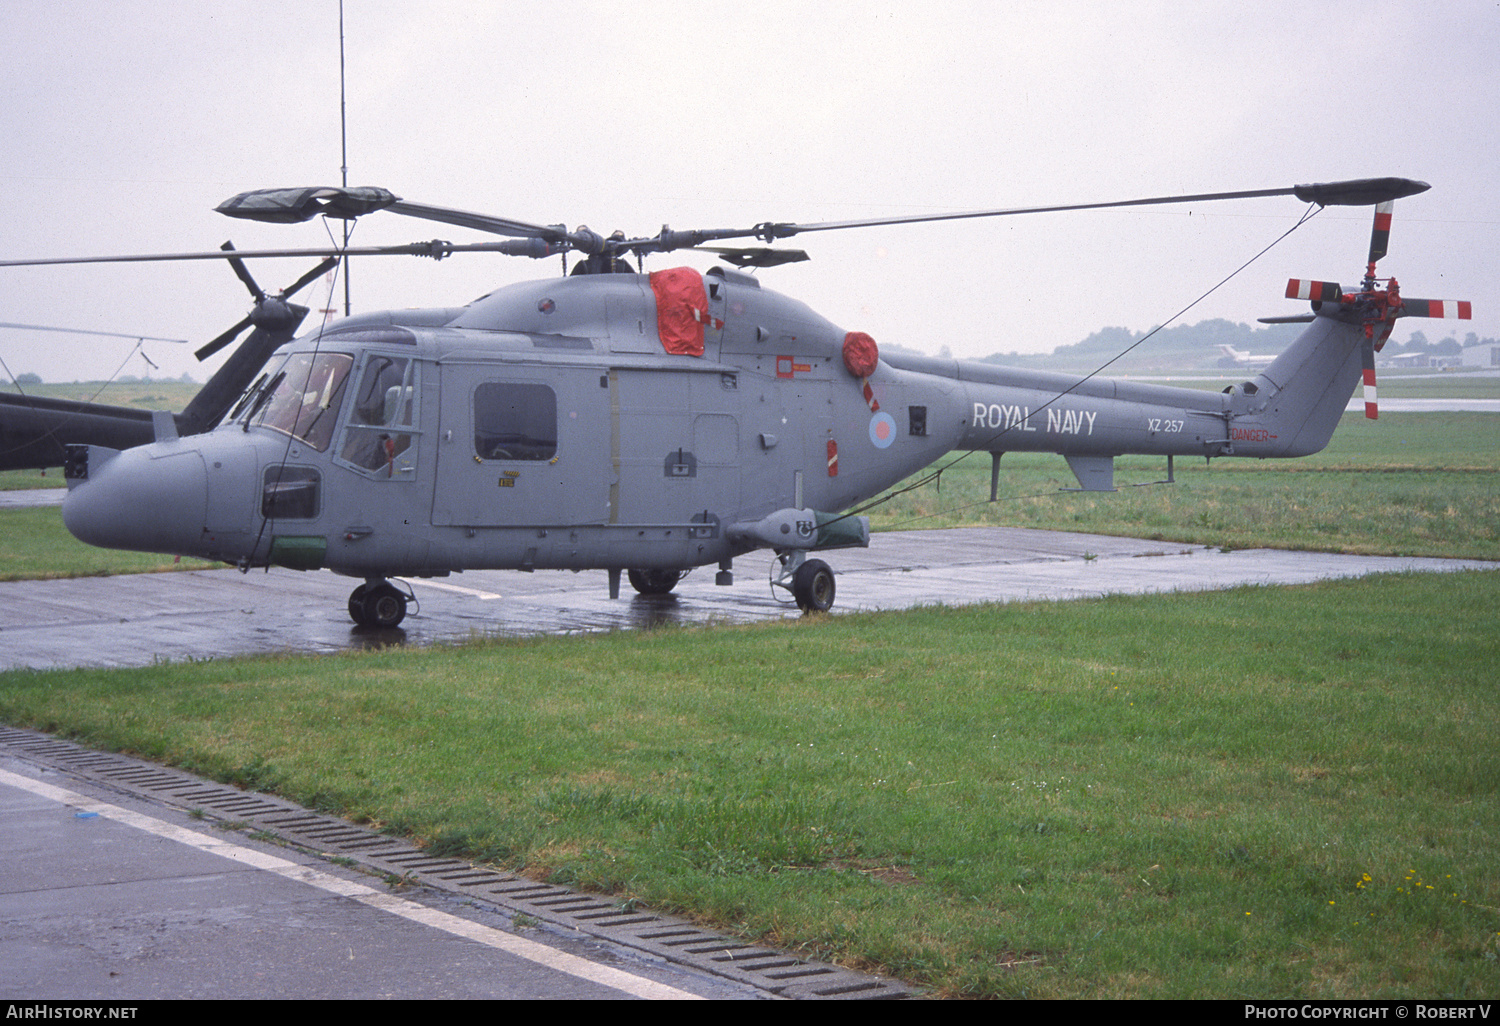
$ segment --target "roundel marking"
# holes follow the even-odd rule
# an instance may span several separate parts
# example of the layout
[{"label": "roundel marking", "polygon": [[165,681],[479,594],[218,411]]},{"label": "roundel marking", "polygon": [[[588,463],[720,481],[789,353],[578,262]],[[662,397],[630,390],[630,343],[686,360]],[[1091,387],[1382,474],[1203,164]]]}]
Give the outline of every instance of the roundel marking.
[{"label": "roundel marking", "polygon": [[889,413],[879,412],[872,416],[869,425],[869,434],[871,442],[878,448],[883,449],[888,448],[893,442],[896,436],[896,424],[893,417]]}]

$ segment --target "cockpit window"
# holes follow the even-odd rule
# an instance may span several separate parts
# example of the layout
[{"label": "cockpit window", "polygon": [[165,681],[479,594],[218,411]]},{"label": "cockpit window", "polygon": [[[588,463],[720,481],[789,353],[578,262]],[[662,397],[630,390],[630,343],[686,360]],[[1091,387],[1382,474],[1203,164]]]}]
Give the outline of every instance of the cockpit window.
[{"label": "cockpit window", "polygon": [[319,451],[327,450],[338,420],[338,410],[353,361],[350,355],[339,353],[294,353],[265,387],[269,393],[254,401],[247,416],[250,425],[268,427],[293,436]]}]

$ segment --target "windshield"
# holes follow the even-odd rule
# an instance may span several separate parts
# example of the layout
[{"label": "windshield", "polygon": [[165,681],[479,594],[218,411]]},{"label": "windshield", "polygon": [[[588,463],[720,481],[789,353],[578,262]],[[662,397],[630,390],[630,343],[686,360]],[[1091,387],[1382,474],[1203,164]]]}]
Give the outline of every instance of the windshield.
[{"label": "windshield", "polygon": [[297,353],[291,355],[266,386],[268,393],[257,399],[251,407],[247,424],[267,427],[289,434],[320,451],[327,450],[338,419],[338,410],[353,360],[350,355],[339,353]]}]

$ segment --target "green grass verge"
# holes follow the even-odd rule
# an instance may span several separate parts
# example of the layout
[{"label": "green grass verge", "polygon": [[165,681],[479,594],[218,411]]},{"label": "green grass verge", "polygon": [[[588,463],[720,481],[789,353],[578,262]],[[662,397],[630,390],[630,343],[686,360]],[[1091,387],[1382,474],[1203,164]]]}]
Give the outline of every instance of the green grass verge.
[{"label": "green grass verge", "polygon": [[42,507],[0,511],[0,580],[40,579],[216,568],[224,564],[157,554],[101,549],[79,542],[65,530],[58,507]]},{"label": "green grass verge", "polygon": [[[1500,376],[1418,369],[1383,369],[1378,372],[1380,398],[1483,399],[1500,399]],[[1142,376],[1138,379],[1212,391],[1220,391],[1228,385],[1254,377],[1255,372],[1247,369],[1236,375],[1226,369],[1221,375],[1192,379],[1178,377],[1168,378],[1153,378]],[[1353,397],[1358,400],[1361,394],[1357,390]]]},{"label": "green grass verge", "polygon": [[990,461],[984,453],[944,461],[940,479],[868,510],[874,530],[984,525],[1023,527],[1128,536],[1238,548],[1263,547],[1377,554],[1401,554],[1496,559],[1500,553],[1500,414],[1472,413],[1388,414],[1375,425],[1349,414],[1325,451],[1296,461],[1177,460],[1174,485],[1156,484],[1167,476],[1164,458],[1126,457],[1116,460],[1116,493],[1078,493],[1076,481],[1060,456],[1010,453],[1002,459],[999,501],[990,504]]},{"label": "green grass verge", "polygon": [[1498,574],[1407,575],[1313,586],[823,618],[731,628],[504,641],[452,648],[0,675],[0,718],[256,787],[413,837],[430,848],[675,911],[810,955],[889,972],[944,995],[1148,998],[1478,998],[1500,991],[1500,869],[1493,854],[1500,827]]}]

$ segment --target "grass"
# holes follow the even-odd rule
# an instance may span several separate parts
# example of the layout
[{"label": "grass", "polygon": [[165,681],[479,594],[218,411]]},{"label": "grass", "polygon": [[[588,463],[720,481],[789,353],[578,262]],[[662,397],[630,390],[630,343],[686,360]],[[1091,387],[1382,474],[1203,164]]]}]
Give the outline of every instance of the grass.
[{"label": "grass", "polygon": [[0,511],[0,581],[11,580],[99,576],[117,574],[215,568],[223,564],[156,554],[99,549],[77,541],[63,527],[60,510],[54,506]]},{"label": "grass", "polygon": [[1500,986],[1500,881],[1492,851],[1500,826],[1500,697],[1492,682],[1500,657],[1500,576],[1479,573],[1407,576],[1312,586],[826,618],[743,627],[506,641],[455,648],[0,675],[0,718],[256,787],[412,837],[435,851],[464,856],[716,923],[763,942],[898,976],[947,996],[1384,998],[1493,995]]},{"label": "grass", "polygon": [[1496,559],[1500,553],[1500,415],[1483,413],[1389,413],[1372,425],[1360,415],[1348,415],[1325,452],[1296,461],[1176,461],[1174,485],[1158,484],[1167,477],[1164,458],[1124,457],[1116,460],[1116,493],[1079,493],[1064,460],[1051,454],[1009,453],[1002,459],[999,502],[989,503],[990,466],[984,453],[949,462],[939,479],[870,509],[872,528],[879,530],[994,525],[1131,536],[1238,548],[1263,547],[1376,554],[1399,554]]},{"label": "grass", "polygon": [[[179,413],[203,386],[194,382],[172,381],[155,381],[44,383],[24,386],[24,394],[44,397],[97,402],[120,406],[130,406],[148,410],[164,409]],[[17,392],[15,385],[6,385],[0,391]]]},{"label": "grass", "polygon": [[[1379,395],[1388,399],[1422,398],[1445,399],[1500,399],[1500,376],[1421,369],[1383,369],[1378,372]],[[1218,392],[1228,385],[1254,377],[1254,371],[1246,368],[1235,374],[1227,369],[1220,375],[1192,379],[1176,378],[1152,378],[1143,376],[1138,379]],[[1357,390],[1353,398],[1359,399],[1361,394]]]},{"label": "grass", "polygon": [[[26,395],[97,402],[149,411],[160,410],[180,412],[201,388],[198,384],[178,381],[110,382],[51,383],[25,386]],[[66,486],[59,467],[46,470],[0,471],[0,491],[11,490],[61,488]],[[15,392],[12,385],[0,391]]]}]

